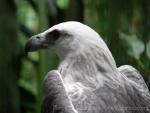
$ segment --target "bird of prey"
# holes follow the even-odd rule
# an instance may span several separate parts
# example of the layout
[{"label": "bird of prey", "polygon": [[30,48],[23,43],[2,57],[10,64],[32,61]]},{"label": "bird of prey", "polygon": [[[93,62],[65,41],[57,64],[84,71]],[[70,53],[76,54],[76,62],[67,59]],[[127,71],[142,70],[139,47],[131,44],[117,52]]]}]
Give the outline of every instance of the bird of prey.
[{"label": "bird of prey", "polygon": [[27,52],[35,51],[41,49],[49,49],[57,54],[59,58],[59,65],[57,70],[52,70],[45,76],[43,84],[43,92],[42,113],[150,113],[150,93],[142,77],[138,71],[134,68],[132,66],[126,65],[117,68],[115,61],[110,51],[105,43],[98,33],[91,28],[79,22],[69,21],[55,25],[49,29],[43,32],[31,37],[28,41],[26,45],[25,50]]}]

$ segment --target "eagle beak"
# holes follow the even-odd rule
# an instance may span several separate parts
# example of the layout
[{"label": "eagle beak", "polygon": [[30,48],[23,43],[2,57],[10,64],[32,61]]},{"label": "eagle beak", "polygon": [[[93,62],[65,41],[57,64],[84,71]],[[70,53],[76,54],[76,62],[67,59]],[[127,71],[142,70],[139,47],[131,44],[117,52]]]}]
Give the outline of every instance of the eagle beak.
[{"label": "eagle beak", "polygon": [[29,52],[36,51],[42,49],[47,49],[48,47],[47,41],[46,41],[45,37],[43,37],[39,35],[34,35],[36,36],[32,36],[27,42],[25,46],[25,53],[27,54]]}]

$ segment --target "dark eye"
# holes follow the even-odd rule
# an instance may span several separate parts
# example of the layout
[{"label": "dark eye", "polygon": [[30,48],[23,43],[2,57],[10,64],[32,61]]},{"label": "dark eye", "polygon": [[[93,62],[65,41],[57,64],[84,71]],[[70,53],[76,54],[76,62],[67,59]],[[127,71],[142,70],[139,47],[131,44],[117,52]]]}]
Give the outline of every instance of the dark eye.
[{"label": "dark eye", "polygon": [[56,29],[52,31],[51,34],[55,41],[56,40],[60,37],[60,31]]},{"label": "dark eye", "polygon": [[49,40],[54,42],[54,41],[58,40],[61,34],[62,33],[58,30],[56,29],[52,31],[48,33],[47,32],[46,38]]}]

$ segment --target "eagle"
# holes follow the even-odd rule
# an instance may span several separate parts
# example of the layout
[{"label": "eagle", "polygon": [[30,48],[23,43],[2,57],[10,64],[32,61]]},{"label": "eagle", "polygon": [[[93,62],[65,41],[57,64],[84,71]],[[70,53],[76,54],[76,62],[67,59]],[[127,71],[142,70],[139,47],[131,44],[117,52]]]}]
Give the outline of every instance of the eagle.
[{"label": "eagle", "polygon": [[25,47],[25,51],[28,52],[36,51],[42,49],[48,49],[52,51],[58,55],[59,59],[59,64],[57,69],[48,72],[43,81],[43,96],[41,108],[41,113],[150,113],[150,93],[148,88],[145,82],[139,72],[133,67],[129,65],[124,65],[118,68],[112,55],[106,44],[103,40],[98,33],[88,26],[76,21],[68,21],[53,26],[47,30],[43,32],[33,36],[28,40]]}]

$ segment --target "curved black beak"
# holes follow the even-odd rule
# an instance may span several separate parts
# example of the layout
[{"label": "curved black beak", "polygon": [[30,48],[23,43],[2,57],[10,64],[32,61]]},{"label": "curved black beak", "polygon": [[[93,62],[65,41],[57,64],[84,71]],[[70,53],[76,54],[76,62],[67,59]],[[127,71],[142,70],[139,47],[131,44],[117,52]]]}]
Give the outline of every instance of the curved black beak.
[{"label": "curved black beak", "polygon": [[36,51],[42,49],[47,49],[48,48],[48,44],[45,38],[46,37],[42,37],[38,35],[34,35],[36,36],[32,36],[27,42],[25,46],[25,53],[27,54],[29,52]]}]

